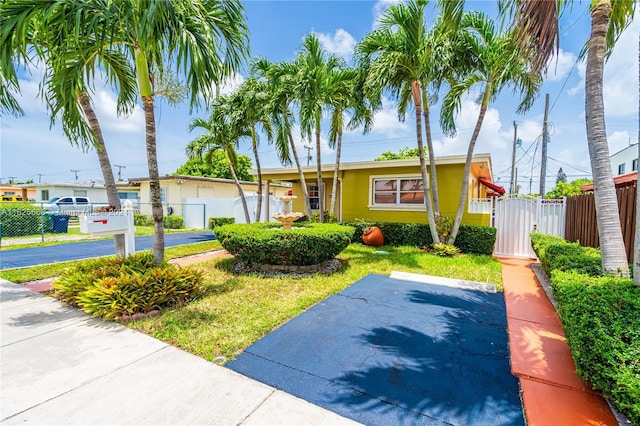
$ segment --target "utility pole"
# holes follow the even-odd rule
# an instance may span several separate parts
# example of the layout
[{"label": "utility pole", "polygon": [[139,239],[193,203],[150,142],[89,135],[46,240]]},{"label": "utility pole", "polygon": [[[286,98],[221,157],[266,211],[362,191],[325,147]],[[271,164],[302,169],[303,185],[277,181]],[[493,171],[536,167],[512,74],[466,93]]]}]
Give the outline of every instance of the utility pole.
[{"label": "utility pole", "polygon": [[74,169],[70,170],[71,172],[75,174],[75,179],[77,182],[78,178],[78,172],[81,170],[72,170]]},{"label": "utility pole", "polygon": [[113,166],[118,168],[118,181],[121,181],[121,170],[124,168],[126,168],[126,166],[120,165],[115,165]]},{"label": "utility pole", "polygon": [[511,175],[510,188],[509,192],[511,196],[514,194],[516,182],[515,181],[515,168],[516,154],[517,132],[517,124],[515,119],[513,123],[514,129],[514,134],[512,152]]},{"label": "utility pole", "polygon": [[545,101],[545,108],[543,126],[541,162],[540,185],[540,190],[539,192],[541,197],[544,197],[545,191],[546,172],[547,152],[547,147],[549,135],[548,134],[548,120],[549,98],[549,94],[546,94]]},{"label": "utility pole", "polygon": [[307,166],[309,166],[312,158],[310,154],[310,152],[313,148],[313,147],[308,145],[304,145],[304,149],[308,150],[307,151]]},{"label": "utility pole", "polygon": [[41,183],[41,179],[43,175],[44,174],[38,173],[37,172],[38,178],[38,183]]},{"label": "utility pole", "polygon": [[8,183],[10,184],[14,184],[14,179],[15,181],[16,177],[9,176],[8,179],[9,179]]}]

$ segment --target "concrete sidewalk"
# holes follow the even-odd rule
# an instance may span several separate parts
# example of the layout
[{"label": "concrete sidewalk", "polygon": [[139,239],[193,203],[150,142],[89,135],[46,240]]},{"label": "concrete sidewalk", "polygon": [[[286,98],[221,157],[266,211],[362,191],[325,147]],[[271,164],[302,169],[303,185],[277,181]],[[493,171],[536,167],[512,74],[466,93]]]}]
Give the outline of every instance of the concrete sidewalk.
[{"label": "concrete sidewalk", "polygon": [[121,325],[92,318],[76,309],[64,305],[54,299],[30,291],[21,286],[0,279],[1,340],[0,403],[0,424],[219,424],[226,425],[285,424],[309,425],[326,424],[358,424],[336,414],[190,354]]}]

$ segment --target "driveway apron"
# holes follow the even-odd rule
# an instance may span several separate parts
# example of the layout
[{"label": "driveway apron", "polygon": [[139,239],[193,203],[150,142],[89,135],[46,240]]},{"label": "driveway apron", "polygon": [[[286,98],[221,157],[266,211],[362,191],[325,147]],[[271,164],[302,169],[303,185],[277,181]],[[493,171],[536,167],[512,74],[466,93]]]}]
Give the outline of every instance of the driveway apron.
[{"label": "driveway apron", "polygon": [[231,369],[359,422],[370,425],[403,424],[447,425],[524,425],[519,380],[511,374],[504,298],[502,294],[413,282],[371,274],[288,322],[251,346],[235,360],[227,364]]}]

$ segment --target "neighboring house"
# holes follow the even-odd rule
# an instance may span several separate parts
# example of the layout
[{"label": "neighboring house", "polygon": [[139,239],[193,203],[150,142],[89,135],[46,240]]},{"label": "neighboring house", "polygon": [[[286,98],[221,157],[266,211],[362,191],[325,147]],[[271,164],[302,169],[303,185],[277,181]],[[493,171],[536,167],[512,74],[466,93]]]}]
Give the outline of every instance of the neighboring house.
[{"label": "neighboring house", "polygon": [[[239,211],[239,194],[235,181],[228,179],[211,178],[195,176],[165,176],[160,178],[161,199],[165,214],[181,216],[185,219],[185,227],[201,227],[205,224],[209,217],[218,216],[236,217],[239,222],[242,215]],[[151,203],[149,178],[133,178],[128,180],[130,186],[139,188],[140,200],[140,213],[151,215]],[[269,194],[276,198],[283,196],[290,190],[290,186],[277,184],[269,186]],[[247,182],[241,181],[241,185],[246,196],[251,196],[257,194],[258,186],[257,182]],[[277,206],[271,202],[271,211],[267,213],[263,203],[263,217],[268,217],[277,212]],[[229,204],[229,208],[220,208],[222,204]],[[236,205],[234,214],[234,201]],[[266,185],[264,191],[266,195]]]},{"label": "neighboring house", "polygon": [[[419,159],[396,160],[341,163],[339,173],[335,211],[340,221],[354,221],[358,220],[415,223],[427,223]],[[479,154],[474,156],[471,168],[467,204],[463,218],[464,224],[491,225],[491,202],[490,197],[504,194],[505,190],[493,183],[491,158],[489,154]],[[455,217],[457,209],[465,161],[465,156],[436,157],[436,165],[441,214],[450,217]],[[299,197],[293,201],[293,211],[304,211],[304,202],[297,168],[262,169],[263,179],[291,182],[293,193]],[[319,206],[316,166],[302,167],[309,192],[312,211],[317,211]],[[325,164],[322,169],[325,201],[325,210],[329,210],[334,169],[335,164]],[[257,171],[251,170],[252,175]]]},{"label": "neighboring house", "polygon": [[[637,176],[638,174],[636,170],[635,172],[632,172],[616,176],[615,175],[613,179],[615,187],[618,188],[635,185],[637,181]],[[594,184],[592,183],[580,186],[580,191],[584,193],[585,192],[590,192],[594,190]]]},{"label": "neighboring house", "polygon": [[88,197],[92,204],[97,204],[102,205],[107,204],[107,196],[103,181],[99,180],[89,180],[85,181],[75,180],[73,181],[46,182],[40,183],[22,184],[21,187],[35,191],[35,201],[38,203],[45,203],[55,197],[75,196]]},{"label": "neighboring house", "polygon": [[610,156],[612,172],[614,176],[627,174],[638,170],[638,143],[632,144]]},{"label": "neighboring house", "polygon": [[33,188],[27,188],[21,185],[3,184],[0,187],[0,196],[11,197],[11,198],[20,197],[24,201],[36,200],[36,190]]}]

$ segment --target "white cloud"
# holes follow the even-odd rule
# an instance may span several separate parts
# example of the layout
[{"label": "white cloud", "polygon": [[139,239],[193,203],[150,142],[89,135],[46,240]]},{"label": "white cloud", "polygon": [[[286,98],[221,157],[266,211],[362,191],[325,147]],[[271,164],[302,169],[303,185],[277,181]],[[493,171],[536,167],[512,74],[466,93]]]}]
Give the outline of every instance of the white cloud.
[{"label": "white cloud", "polygon": [[[638,72],[638,60],[637,56],[638,46],[637,34],[640,30],[640,16],[636,16],[634,22],[622,33],[615,46],[613,53],[605,64],[604,71],[604,80],[603,93],[606,116],[624,116],[638,113],[638,92],[637,88]],[[586,62],[582,61],[578,67],[580,82],[567,92],[571,95],[584,92],[586,69]]]},{"label": "white cloud", "polygon": [[604,96],[605,110],[608,116],[621,116],[633,114],[637,115],[638,109],[638,58],[637,54],[638,50],[638,34],[640,31],[640,16],[636,16],[636,18],[629,28],[628,27],[618,40],[614,52],[606,63],[604,73],[604,86],[603,90]]},{"label": "white cloud", "polygon": [[576,61],[578,57],[574,53],[565,51],[560,49],[558,54],[551,62],[549,66],[548,73],[546,77],[548,81],[560,81],[566,78],[573,68]]},{"label": "white cloud", "polygon": [[[245,79],[241,74],[237,73],[234,75],[224,80],[223,81],[220,87],[220,95],[227,95],[231,93],[239,87],[241,86]],[[215,89],[215,84],[214,87]]]},{"label": "white cloud", "polygon": [[386,9],[390,6],[396,4],[400,2],[400,0],[378,0],[373,8],[373,16],[374,16],[372,28],[377,28],[379,24],[378,22],[380,18]]},{"label": "white cloud", "polygon": [[350,60],[353,54],[356,43],[355,38],[349,33],[343,29],[338,29],[333,34],[317,33],[316,34],[323,47],[330,53],[334,53],[342,57],[346,60]]},{"label": "white cloud", "polygon": [[[434,151],[437,156],[446,155],[459,155],[466,154],[470,140],[477,122],[480,106],[469,98],[463,100],[461,110],[455,119],[457,131],[456,135],[452,137],[446,137],[434,145]],[[474,149],[474,153],[483,153],[501,151],[509,151],[510,143],[510,132],[501,131],[502,125],[498,110],[489,108],[486,112],[478,138]]]},{"label": "white cloud", "polygon": [[631,138],[627,131],[617,131],[610,134],[607,138],[609,147],[609,151],[610,155],[614,154],[630,145],[630,141],[634,142],[635,140]]},{"label": "white cloud", "polygon": [[107,90],[99,90],[93,97],[93,105],[103,131],[104,132],[111,132],[135,134],[143,134],[145,129],[144,118],[144,113],[138,105],[135,106],[133,112],[127,117],[117,115],[117,101],[116,94]]},{"label": "white cloud", "polygon": [[386,136],[397,137],[409,132],[411,128],[407,122],[401,122],[398,117],[397,110],[397,104],[387,98],[383,97],[382,102],[382,109],[375,113],[372,133],[381,133]]}]

